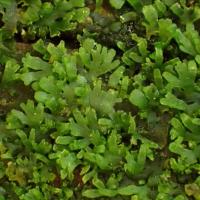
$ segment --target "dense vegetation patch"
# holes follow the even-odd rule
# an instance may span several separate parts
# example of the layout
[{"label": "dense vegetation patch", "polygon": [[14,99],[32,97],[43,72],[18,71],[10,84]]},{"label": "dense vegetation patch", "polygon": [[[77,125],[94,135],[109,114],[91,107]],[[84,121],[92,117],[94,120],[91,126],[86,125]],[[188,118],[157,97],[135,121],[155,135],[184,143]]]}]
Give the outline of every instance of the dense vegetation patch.
[{"label": "dense vegetation patch", "polygon": [[80,200],[88,199],[143,200],[200,200],[200,41],[200,4],[196,1],[188,0],[49,0],[0,0],[0,200],[65,200],[69,199]]}]

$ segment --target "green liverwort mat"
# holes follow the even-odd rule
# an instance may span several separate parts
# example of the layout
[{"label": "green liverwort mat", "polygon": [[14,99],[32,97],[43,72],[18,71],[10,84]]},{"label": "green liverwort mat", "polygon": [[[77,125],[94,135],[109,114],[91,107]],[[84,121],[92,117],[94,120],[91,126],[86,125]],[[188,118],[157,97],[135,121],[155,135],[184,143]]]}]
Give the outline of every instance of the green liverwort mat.
[{"label": "green liverwort mat", "polygon": [[192,0],[7,0],[0,0],[0,200],[86,200],[90,199],[105,200],[200,200],[200,2]]}]

